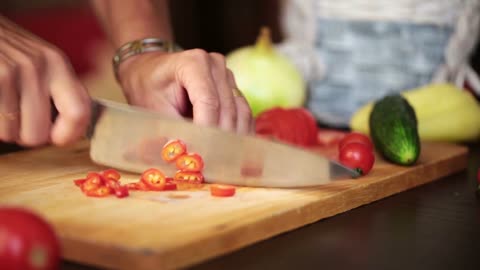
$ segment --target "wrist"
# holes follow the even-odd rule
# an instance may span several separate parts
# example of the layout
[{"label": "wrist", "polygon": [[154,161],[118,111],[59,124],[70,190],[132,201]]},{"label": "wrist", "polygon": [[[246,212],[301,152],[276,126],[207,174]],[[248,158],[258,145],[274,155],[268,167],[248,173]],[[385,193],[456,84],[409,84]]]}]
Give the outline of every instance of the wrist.
[{"label": "wrist", "polygon": [[119,48],[116,51],[112,61],[113,68],[115,77],[116,77],[117,81],[120,81],[120,73],[121,66],[129,65],[127,63],[141,55],[153,52],[158,52],[169,53],[182,50],[180,46],[171,41],[154,38],[145,38],[131,41],[124,44]]}]

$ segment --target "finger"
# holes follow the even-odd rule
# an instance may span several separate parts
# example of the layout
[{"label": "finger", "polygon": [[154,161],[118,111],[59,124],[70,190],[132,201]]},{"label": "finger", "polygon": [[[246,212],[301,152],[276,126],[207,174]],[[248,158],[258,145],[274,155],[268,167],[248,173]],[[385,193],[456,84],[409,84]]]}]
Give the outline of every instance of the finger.
[{"label": "finger", "polygon": [[19,120],[19,105],[18,100],[17,77],[18,75],[15,69],[15,66],[13,62],[9,57],[2,53],[0,53],[0,141],[9,142],[16,142],[18,138],[19,128],[20,123]]},{"label": "finger", "polygon": [[[254,123],[251,109],[247,101],[243,95],[241,96],[236,96],[234,100],[235,100],[237,111],[237,132],[241,134],[246,134],[254,132]],[[227,69],[227,75],[229,83],[234,89],[235,87],[238,91],[238,87],[235,80],[234,75],[231,71]]]},{"label": "finger", "polygon": [[189,54],[183,66],[178,72],[178,76],[181,84],[186,90],[193,108],[193,121],[199,125],[210,126],[214,126],[218,125],[219,118],[220,104],[215,84],[209,69],[210,62],[208,54],[201,50],[192,50],[188,52],[185,52]]},{"label": "finger", "polygon": [[69,64],[68,60],[62,55],[55,51],[50,51],[47,58],[50,69],[50,78],[48,83],[51,96],[59,114],[52,128],[51,139],[54,144],[59,145],[65,145],[73,142],[81,138],[85,133],[91,113],[90,102],[90,98],[87,91],[81,83],[75,76],[73,70]]},{"label": "finger", "polygon": [[237,106],[233,94],[232,90],[233,86],[229,83],[229,79],[227,75],[227,71],[226,66],[225,59],[223,55],[216,53],[210,53],[212,64],[211,72],[217,87],[218,95],[220,103],[219,125],[222,129],[230,131],[236,131],[237,127]]},{"label": "finger", "polygon": [[48,94],[45,88],[43,77],[45,69],[45,62],[43,57],[38,51],[24,44],[13,44],[6,40],[2,40],[2,51],[14,61],[18,74],[18,91],[20,115],[20,126],[17,143],[26,146],[36,146],[44,144],[49,141],[49,133],[51,125],[50,112],[50,106]]}]

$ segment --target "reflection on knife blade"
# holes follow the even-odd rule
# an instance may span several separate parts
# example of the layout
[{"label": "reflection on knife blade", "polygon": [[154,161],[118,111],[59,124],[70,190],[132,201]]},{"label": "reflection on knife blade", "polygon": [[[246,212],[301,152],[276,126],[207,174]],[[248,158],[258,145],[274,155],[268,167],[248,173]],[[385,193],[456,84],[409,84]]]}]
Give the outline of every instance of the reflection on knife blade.
[{"label": "reflection on knife blade", "polygon": [[252,186],[277,187],[298,187],[322,185],[338,179],[347,179],[358,176],[358,173],[316,153],[281,143],[271,141],[251,135],[241,135],[210,127],[202,127],[184,119],[173,119],[160,114],[138,109],[134,107],[109,101],[95,100],[93,105],[95,113],[92,120],[89,136],[91,140],[90,154],[93,161],[105,165],[133,172],[141,172],[150,167],[155,166],[169,174],[173,174],[175,169],[164,162],[161,157],[161,149],[167,140],[179,139],[187,143],[190,151],[200,153],[205,161],[204,175],[207,182]]}]

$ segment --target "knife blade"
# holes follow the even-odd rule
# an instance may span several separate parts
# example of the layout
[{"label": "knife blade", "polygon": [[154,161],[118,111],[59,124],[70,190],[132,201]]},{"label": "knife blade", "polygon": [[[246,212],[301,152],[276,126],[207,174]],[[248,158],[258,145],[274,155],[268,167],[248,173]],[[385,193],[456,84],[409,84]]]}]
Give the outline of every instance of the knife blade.
[{"label": "knife blade", "polygon": [[203,158],[205,166],[203,172],[206,182],[258,187],[290,188],[323,185],[336,180],[354,178],[360,176],[357,172],[319,154],[284,143],[272,141],[252,135],[240,135],[234,132],[224,131],[216,127],[206,127],[195,124],[189,119],[175,119],[156,112],[133,106],[104,99],[94,98],[92,102],[92,116],[86,137],[90,139],[90,157],[92,161],[98,164],[136,173],[140,173],[149,168],[154,167],[159,169],[168,175],[173,175],[176,171],[175,165],[161,160],[161,149],[168,140],[179,139],[186,143],[188,152],[198,153]]}]

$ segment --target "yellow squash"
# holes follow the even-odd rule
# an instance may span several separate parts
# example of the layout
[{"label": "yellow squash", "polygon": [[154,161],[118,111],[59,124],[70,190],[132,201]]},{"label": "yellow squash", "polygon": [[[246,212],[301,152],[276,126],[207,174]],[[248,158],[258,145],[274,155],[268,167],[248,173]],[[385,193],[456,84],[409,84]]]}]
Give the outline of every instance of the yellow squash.
[{"label": "yellow squash", "polygon": [[[421,140],[428,141],[463,142],[479,140],[480,136],[480,105],[470,92],[460,89],[450,84],[431,84],[418,88],[405,91],[401,93],[408,101],[414,109],[418,120],[418,129]],[[369,134],[369,117],[373,107],[373,103],[369,103],[359,109],[352,117],[350,123],[350,129]]]}]

